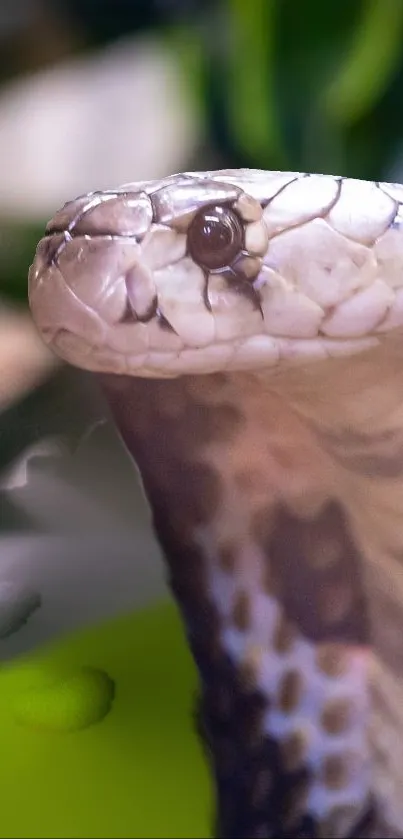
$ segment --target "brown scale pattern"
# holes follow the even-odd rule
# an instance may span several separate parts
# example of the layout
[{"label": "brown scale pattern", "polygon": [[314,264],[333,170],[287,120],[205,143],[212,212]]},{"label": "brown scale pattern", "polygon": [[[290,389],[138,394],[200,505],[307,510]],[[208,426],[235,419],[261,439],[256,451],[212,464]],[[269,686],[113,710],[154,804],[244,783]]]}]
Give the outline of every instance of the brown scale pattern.
[{"label": "brown scale pattern", "polygon": [[[181,610],[188,639],[200,676],[198,723],[215,782],[216,808],[216,835],[224,839],[276,836],[280,839],[317,839],[330,835],[306,810],[306,798],[312,779],[306,760],[303,731],[283,744],[263,732],[262,720],[269,707],[266,697],[255,688],[259,649],[252,650],[244,668],[237,669],[227,656],[220,642],[222,620],[208,592],[207,558],[194,539],[195,528],[211,523],[224,498],[220,473],[203,455],[203,447],[214,442],[229,446],[242,428],[242,412],[228,402],[224,376],[209,376],[199,396],[194,380],[153,381],[108,377],[104,382],[121,435],[140,469],[153,514],[154,526],[167,560],[169,582]],[[357,643],[366,640],[365,605],[359,583],[359,557],[340,506],[333,502],[321,510],[308,527],[305,520],[283,506],[261,508],[255,516],[253,534],[267,556],[271,558],[270,593],[275,591],[284,611],[275,632],[275,650],[286,655],[301,630],[309,639],[318,640],[317,663],[323,672],[336,679],[345,668],[343,641]],[[336,591],[346,577],[354,598],[331,622],[323,612],[321,594],[324,582]],[[300,673],[286,672],[277,700],[283,711],[293,713],[303,688]],[[225,538],[217,547],[221,569],[232,574],[237,566],[236,544]],[[332,535],[332,561],[309,561],[324,530]],[[244,591],[240,588],[232,616],[239,627],[250,623],[249,606]],[[354,837],[366,835],[357,827]],[[301,590],[307,595],[301,606]]]},{"label": "brown scale pattern", "polygon": [[[283,606],[285,613],[305,637],[313,641],[340,640],[360,644],[366,644],[369,638],[366,602],[362,584],[361,557],[351,534],[346,517],[340,504],[330,500],[315,517],[307,520],[294,514],[284,505],[278,505],[275,517],[264,508],[256,514],[253,529],[255,541],[261,544],[267,557],[270,557],[270,584],[268,588],[270,594],[274,593]],[[330,539],[332,562],[317,563],[317,555]]]},{"label": "brown scale pattern", "polygon": [[328,701],[322,712],[321,724],[323,728],[328,734],[335,735],[345,733],[348,729],[351,723],[353,714],[353,710],[351,701],[341,698],[336,698]]},{"label": "brown scale pattern", "polygon": [[302,673],[298,670],[287,670],[283,676],[279,686],[277,703],[279,710],[286,714],[292,714],[298,707],[303,691],[304,686]]},{"label": "brown scale pattern", "polygon": [[241,590],[236,594],[232,611],[232,621],[235,627],[242,631],[247,630],[251,624],[251,604],[248,592]]}]

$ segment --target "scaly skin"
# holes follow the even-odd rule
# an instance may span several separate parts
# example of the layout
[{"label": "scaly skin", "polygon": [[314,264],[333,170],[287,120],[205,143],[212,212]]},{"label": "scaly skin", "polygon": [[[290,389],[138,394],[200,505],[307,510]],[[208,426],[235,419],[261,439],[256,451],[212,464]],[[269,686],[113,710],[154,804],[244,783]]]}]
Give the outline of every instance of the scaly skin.
[{"label": "scaly skin", "polygon": [[403,278],[402,187],[323,176],[230,170],[213,173],[192,173],[85,196],[63,207],[49,224],[30,271],[30,306],[41,334],[60,356],[99,375],[121,434],[140,470],[200,678],[199,723],[215,783],[217,805],[216,834],[221,837],[403,837],[403,762],[399,745],[403,726],[403,647],[400,643],[403,595],[403,374],[402,370]]}]

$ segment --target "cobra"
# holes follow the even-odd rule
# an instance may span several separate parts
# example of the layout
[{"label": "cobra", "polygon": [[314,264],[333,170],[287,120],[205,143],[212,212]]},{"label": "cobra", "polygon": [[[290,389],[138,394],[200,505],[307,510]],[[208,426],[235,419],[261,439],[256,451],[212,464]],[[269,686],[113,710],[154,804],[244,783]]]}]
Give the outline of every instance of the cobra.
[{"label": "cobra", "polygon": [[187,173],[86,195],[66,204],[47,226],[29,273],[29,304],[40,334],[55,352],[72,364],[93,371],[104,389],[121,436],[140,471],[172,587],[199,675],[198,720],[216,793],[216,834],[220,837],[403,837],[403,400],[403,186],[328,176],[246,170]]}]

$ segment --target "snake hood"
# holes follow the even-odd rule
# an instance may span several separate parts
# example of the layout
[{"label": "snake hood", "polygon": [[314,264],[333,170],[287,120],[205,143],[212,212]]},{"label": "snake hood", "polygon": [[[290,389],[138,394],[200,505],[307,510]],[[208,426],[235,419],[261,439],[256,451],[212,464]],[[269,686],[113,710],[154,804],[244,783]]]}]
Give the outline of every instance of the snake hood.
[{"label": "snake hood", "polygon": [[45,341],[66,360],[98,374],[123,440],[139,467],[158,538],[166,556],[170,585],[178,603],[200,677],[199,725],[214,781],[216,800],[216,832],[219,837],[402,837],[403,733],[403,647],[399,641],[403,623],[403,275],[402,186],[328,176],[247,170],[183,174],[87,195],[65,205],[49,223],[29,272],[29,297],[33,317]]}]

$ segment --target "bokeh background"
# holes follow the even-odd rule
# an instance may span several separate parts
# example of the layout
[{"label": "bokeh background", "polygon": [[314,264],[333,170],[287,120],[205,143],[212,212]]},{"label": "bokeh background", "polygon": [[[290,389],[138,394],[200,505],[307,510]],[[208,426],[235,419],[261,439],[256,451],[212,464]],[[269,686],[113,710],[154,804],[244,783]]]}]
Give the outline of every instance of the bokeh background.
[{"label": "bokeh background", "polygon": [[[89,190],[189,169],[240,166],[330,172],[372,179],[403,180],[403,0],[235,0],[13,0],[0,5],[0,656],[7,659],[75,626],[143,604],[165,591],[162,566],[135,470],[128,461],[90,377],[60,365],[45,351],[32,327],[26,305],[26,274],[46,221],[64,201]],[[23,611],[35,613],[25,625]]]}]

